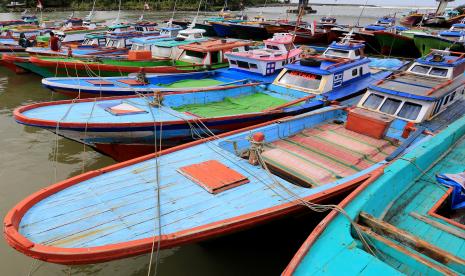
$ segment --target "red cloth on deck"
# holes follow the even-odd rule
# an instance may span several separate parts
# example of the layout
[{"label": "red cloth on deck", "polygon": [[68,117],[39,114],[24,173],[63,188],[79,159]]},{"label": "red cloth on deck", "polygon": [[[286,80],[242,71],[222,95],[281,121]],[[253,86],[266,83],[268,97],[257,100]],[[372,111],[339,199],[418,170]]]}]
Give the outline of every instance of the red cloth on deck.
[{"label": "red cloth on deck", "polygon": [[53,51],[58,51],[60,50],[59,43],[59,38],[55,36],[51,37],[50,38],[50,49]]}]

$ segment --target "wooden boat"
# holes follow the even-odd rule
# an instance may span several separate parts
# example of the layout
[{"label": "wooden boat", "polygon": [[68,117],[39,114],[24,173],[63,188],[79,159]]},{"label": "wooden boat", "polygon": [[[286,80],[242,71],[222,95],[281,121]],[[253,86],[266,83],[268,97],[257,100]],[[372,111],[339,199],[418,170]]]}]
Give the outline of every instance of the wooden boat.
[{"label": "wooden boat", "polygon": [[263,22],[259,21],[251,21],[249,22],[245,22],[231,23],[230,22],[229,27],[236,38],[244,39],[261,40],[266,39],[272,37],[273,34],[268,33],[266,29],[263,25],[264,21]]},{"label": "wooden boat", "polygon": [[[383,55],[389,56],[393,55],[398,56],[403,56],[411,58],[415,58],[421,56],[421,54],[414,42],[414,38],[410,36],[403,33],[403,31],[399,31],[394,28],[390,28],[392,29],[381,31],[375,31],[374,35],[377,41],[380,46],[380,53]],[[421,31],[416,34],[422,33]]]},{"label": "wooden boat", "polygon": [[237,37],[237,35],[233,30],[230,25],[232,23],[228,22],[212,22],[210,23],[213,28],[215,32],[218,37]]},{"label": "wooden boat", "polygon": [[[158,98],[157,94],[144,97],[136,96],[106,98],[94,100],[83,100],[73,101],[67,120],[58,122],[58,118],[53,115],[65,114],[71,105],[71,101],[65,101],[35,104],[17,109],[15,117],[18,122],[45,128],[55,132],[57,122],[59,126],[59,134],[79,142],[87,144],[119,160],[123,160],[153,152],[154,127],[157,134],[159,129],[163,128],[162,134],[163,146],[174,146],[193,139],[197,131],[204,133],[205,127],[216,134],[290,115],[299,114],[319,108],[326,103],[333,101],[353,101],[354,97],[362,94],[369,84],[386,76],[391,73],[382,71],[371,75],[369,67],[370,59],[360,56],[363,45],[344,42],[330,46],[323,56],[302,60],[297,63],[286,65],[284,70],[278,75],[273,83],[267,86],[258,83],[236,86],[226,86],[221,89],[205,91],[199,90],[195,91],[164,93],[160,105],[149,103]],[[124,105],[128,110],[140,110],[134,114],[130,112],[123,116],[118,116],[106,106],[117,106],[124,102],[130,102],[130,106]],[[97,106],[90,117],[86,119],[85,127],[81,128],[81,114],[86,114],[93,105]],[[48,109],[57,111],[51,112],[43,111]],[[151,114],[155,115],[155,121]]]},{"label": "wooden boat", "polygon": [[40,56],[31,56],[29,60],[34,67],[29,70],[44,77],[60,76],[65,77],[75,76],[79,77],[92,76],[118,76],[127,75],[131,73],[137,73],[143,68],[146,73],[184,73],[215,69],[226,67],[228,64],[224,57],[223,53],[236,48],[242,49],[246,46],[251,44],[251,42],[234,41],[224,40],[211,40],[209,41],[197,42],[185,45],[179,46],[182,52],[175,60],[167,59],[152,59],[152,52],[148,51],[130,51],[128,57],[120,59],[116,58],[104,58],[94,59],[72,58]]},{"label": "wooden boat", "polygon": [[414,42],[416,46],[420,51],[424,55],[428,53],[433,49],[438,49],[443,50],[447,48],[453,51],[460,51],[465,52],[465,22],[463,23],[454,24],[448,31],[440,31],[438,35],[428,34],[416,34],[414,37]]},{"label": "wooden boat", "polygon": [[270,75],[280,71],[287,64],[292,63],[300,59],[300,56],[303,50],[296,48],[293,42],[293,36],[289,34],[277,33],[270,39],[264,40],[264,48],[251,50],[240,52],[230,52],[225,54],[228,59],[230,68],[256,73],[263,75]]},{"label": "wooden boat", "polygon": [[362,28],[355,29],[351,28],[331,28],[331,34],[329,34],[330,40],[332,40],[340,36],[345,33],[352,31],[354,39],[364,41],[367,46],[366,48],[367,52],[371,53],[380,54],[382,49],[379,42],[375,36],[375,32],[385,31],[386,32],[391,32],[395,33],[408,30],[407,28],[400,26],[395,25],[395,17],[391,16],[385,16],[378,19],[376,23],[368,25]]},{"label": "wooden boat", "polygon": [[362,184],[337,206],[344,210],[344,214],[333,211],[316,227],[288,265],[283,275],[338,274],[363,274],[368,275],[381,273],[392,275],[404,274],[441,275],[461,275],[465,273],[465,250],[463,246],[465,237],[465,229],[463,213],[463,187],[465,183],[463,157],[465,153],[465,116],[447,127],[447,128],[384,169],[384,173],[375,181],[371,179]]},{"label": "wooden boat", "polygon": [[[319,110],[291,118],[286,118],[214,137],[210,137],[182,146],[74,177],[31,195],[12,209],[6,217],[4,224],[6,239],[13,248],[29,256],[49,262],[68,264],[82,264],[106,261],[150,252],[154,241],[162,248],[168,248],[237,231],[305,209],[304,202],[324,202],[353,188],[376,174],[388,162],[419,146],[430,138],[419,125],[413,132],[409,123],[429,119],[431,113],[418,113],[416,118],[396,113],[391,117],[382,112],[360,108],[348,110],[340,106],[328,106]],[[439,118],[452,120],[451,114],[460,110],[459,116],[463,116],[464,102],[457,102],[435,116],[436,126],[445,126]],[[429,110],[434,104],[429,99],[436,101],[445,96],[444,90],[437,89],[423,101],[423,107]],[[462,70],[461,77],[453,82],[459,81],[463,90],[463,58],[448,58],[449,68]],[[366,107],[366,101],[374,92],[368,92],[359,104]],[[416,101],[406,97],[405,102]],[[435,99],[435,93],[442,93]]]},{"label": "wooden boat", "polygon": [[233,69],[227,69],[225,68],[212,71],[185,73],[154,75],[146,76],[145,81],[140,81],[138,76],[118,77],[98,77],[78,78],[74,77],[60,78],[46,78],[42,79],[42,85],[50,90],[77,98],[130,95],[141,94],[152,94],[156,91],[158,92],[189,91],[196,90],[200,91],[217,90],[229,87],[236,87],[247,86],[251,83],[272,83],[278,73],[267,76],[263,76],[255,73],[247,73]]}]

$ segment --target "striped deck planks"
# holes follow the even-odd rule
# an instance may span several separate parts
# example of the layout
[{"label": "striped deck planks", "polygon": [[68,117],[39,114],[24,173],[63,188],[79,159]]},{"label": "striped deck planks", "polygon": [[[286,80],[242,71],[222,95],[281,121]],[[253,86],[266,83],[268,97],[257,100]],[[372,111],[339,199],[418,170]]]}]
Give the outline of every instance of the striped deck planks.
[{"label": "striped deck planks", "polygon": [[293,136],[270,143],[265,146],[265,150],[262,155],[266,163],[274,169],[289,176],[312,186],[319,186],[351,175],[357,172],[367,168],[385,158],[397,148],[392,141],[372,138],[346,129],[341,125],[331,123],[314,128],[306,129],[298,134]]}]

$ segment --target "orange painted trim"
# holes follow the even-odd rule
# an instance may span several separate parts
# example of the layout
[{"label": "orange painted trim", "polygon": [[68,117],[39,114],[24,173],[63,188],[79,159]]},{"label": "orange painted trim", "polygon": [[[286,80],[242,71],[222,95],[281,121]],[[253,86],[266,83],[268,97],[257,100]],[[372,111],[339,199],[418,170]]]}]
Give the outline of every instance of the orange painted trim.
[{"label": "orange painted trim", "polygon": [[438,210],[447,199],[449,198],[453,191],[453,187],[450,187],[446,192],[427,213],[428,215],[444,221],[463,230],[465,230],[465,225],[451,219],[445,217],[437,213]]}]

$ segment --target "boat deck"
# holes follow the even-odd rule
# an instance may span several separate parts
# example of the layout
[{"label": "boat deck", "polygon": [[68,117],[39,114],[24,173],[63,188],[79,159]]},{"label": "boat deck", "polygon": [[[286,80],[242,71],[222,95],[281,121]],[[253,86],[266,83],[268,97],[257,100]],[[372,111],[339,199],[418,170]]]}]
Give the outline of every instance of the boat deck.
[{"label": "boat deck", "polygon": [[264,160],[271,169],[286,178],[293,178],[303,185],[308,186],[319,186],[352,175],[373,165],[383,160],[398,147],[393,142],[388,140],[376,139],[348,130],[343,125],[331,123],[314,128],[305,130],[296,135],[281,139],[265,145],[265,150],[262,154]]},{"label": "boat deck", "polygon": [[[371,163],[380,160],[393,149],[388,141],[376,141],[348,133],[331,124],[327,126],[322,122],[322,127],[317,130],[319,136],[330,140],[336,137],[341,145],[348,146],[357,144],[362,148],[360,152],[349,155],[347,162],[361,161],[353,168],[348,168],[337,177],[324,179],[326,186],[321,179],[318,186],[308,188],[293,184],[283,177],[270,178],[267,171],[252,165],[237,152],[228,150],[234,140],[243,151],[248,133],[241,133],[214,141],[194,146],[182,151],[176,151],[160,157],[157,162],[151,159],[108,172],[75,184],[38,202],[27,211],[20,222],[19,232],[25,237],[36,243],[68,248],[77,248],[107,245],[151,237],[158,233],[157,202],[157,185],[160,186],[161,233],[180,235],[180,231],[190,231],[194,228],[216,223],[216,227],[223,227],[222,222],[263,211],[288,202],[297,194],[302,197],[321,196],[327,191],[362,176],[381,165]],[[181,168],[216,161],[249,179],[248,183],[214,194],[209,192],[190,178],[180,172]],[[293,120],[265,126],[268,139],[280,139],[276,135],[280,133],[286,133],[294,127]],[[321,169],[312,164],[308,163],[307,170]],[[314,119],[304,117],[311,128]],[[334,153],[333,148],[328,148],[327,158]],[[283,139],[270,144],[276,146],[282,144]],[[156,179],[157,165],[160,176],[158,184]],[[316,134],[309,130],[303,130],[304,134]],[[317,114],[318,120],[324,115]],[[289,139],[299,138],[300,134]],[[281,185],[276,185],[276,179]],[[337,164],[336,168],[343,167]]]},{"label": "boat deck", "polygon": [[[446,192],[447,188],[439,184],[434,177],[437,174],[449,173],[452,174],[463,172],[465,168],[464,158],[465,154],[465,139],[462,139],[456,147],[443,159],[418,180],[405,192],[399,197],[386,215],[384,220],[395,226],[456,256],[465,260],[465,231],[451,224],[444,220],[432,217],[428,213]],[[428,223],[423,218],[426,218],[439,225]],[[463,235],[453,234],[458,232]]]}]

